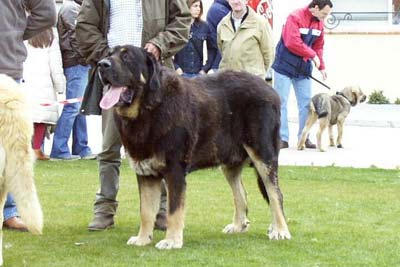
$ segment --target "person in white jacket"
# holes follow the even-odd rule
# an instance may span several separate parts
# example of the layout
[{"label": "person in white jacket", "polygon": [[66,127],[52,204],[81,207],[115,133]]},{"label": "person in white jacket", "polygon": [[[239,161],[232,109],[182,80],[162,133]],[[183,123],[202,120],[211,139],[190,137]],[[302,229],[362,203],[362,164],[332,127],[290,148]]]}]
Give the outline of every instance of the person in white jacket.
[{"label": "person in white jacket", "polygon": [[41,104],[49,104],[57,102],[57,94],[65,93],[66,81],[63,71],[61,54],[58,39],[57,31],[50,28],[25,42],[27,50],[27,58],[23,66],[23,86],[32,102],[32,114],[34,125],[34,134],[32,144],[37,160],[47,160],[50,158],[42,152],[42,148],[47,126],[56,125],[59,116],[58,113],[59,110],[57,105],[50,105],[46,106]]}]

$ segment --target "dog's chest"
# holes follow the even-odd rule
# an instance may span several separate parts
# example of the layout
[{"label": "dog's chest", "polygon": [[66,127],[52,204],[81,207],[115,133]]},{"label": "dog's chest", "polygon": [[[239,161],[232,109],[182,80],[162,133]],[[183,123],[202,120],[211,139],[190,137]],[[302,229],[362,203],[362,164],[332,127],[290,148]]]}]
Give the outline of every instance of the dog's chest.
[{"label": "dog's chest", "polygon": [[165,157],[158,155],[153,155],[152,157],[142,160],[136,160],[132,158],[127,153],[127,157],[130,165],[137,175],[146,176],[159,176],[161,171],[166,167],[165,158]]}]

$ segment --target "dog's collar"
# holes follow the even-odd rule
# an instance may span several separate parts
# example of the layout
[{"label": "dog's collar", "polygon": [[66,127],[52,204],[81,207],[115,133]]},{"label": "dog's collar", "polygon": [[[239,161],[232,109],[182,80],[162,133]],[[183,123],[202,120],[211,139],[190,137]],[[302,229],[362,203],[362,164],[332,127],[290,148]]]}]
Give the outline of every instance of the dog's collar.
[{"label": "dog's collar", "polygon": [[336,92],[336,95],[339,95],[343,97],[353,106],[353,103],[341,92]]}]

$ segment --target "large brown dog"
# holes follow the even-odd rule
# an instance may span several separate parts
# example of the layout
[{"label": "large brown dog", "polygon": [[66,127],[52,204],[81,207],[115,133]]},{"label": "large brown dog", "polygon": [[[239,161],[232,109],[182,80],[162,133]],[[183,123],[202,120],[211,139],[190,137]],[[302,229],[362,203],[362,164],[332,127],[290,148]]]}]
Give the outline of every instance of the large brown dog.
[{"label": "large brown dog", "polygon": [[337,130],[338,134],[337,139],[337,148],[343,148],[342,141],[344,122],[350,111],[351,107],[365,101],[366,97],[358,86],[349,86],[331,96],[325,93],[318,94],[313,97],[311,101],[308,117],[302,133],[302,136],[298,144],[298,150],[303,150],[305,147],[305,142],[312,126],[319,119],[319,130],[317,133],[317,148],[322,152],[326,151],[322,146],[321,137],[327,126],[329,129],[329,134],[330,146],[335,146],[333,131],[333,126],[337,124]]},{"label": "large brown dog", "polygon": [[42,231],[43,223],[42,212],[34,184],[33,169],[34,160],[33,153],[31,146],[31,140],[33,132],[33,123],[29,115],[31,113],[24,93],[18,84],[12,78],[0,73],[0,267],[3,263],[2,252],[2,240],[3,208],[6,198],[8,192],[13,193],[19,212],[29,231],[39,235]]},{"label": "large brown dog", "polygon": [[160,249],[182,248],[183,241],[185,189],[186,185],[185,177],[187,173],[199,169],[220,165],[233,191],[235,209],[233,222],[225,227],[224,233],[237,233],[246,231],[248,227],[246,194],[242,184],[240,173],[247,160],[251,159],[257,172],[258,184],[263,195],[270,204],[273,220],[268,233],[270,239],[290,239],[290,234],[284,217],[282,196],[278,183],[278,158],[279,150],[280,106],[279,95],[261,79],[253,75],[242,72],[226,71],[218,74],[191,79],[186,79],[163,67],[145,50],[131,46],[115,47],[110,56],[99,62],[99,72],[104,83],[111,85],[110,89],[104,96],[100,105],[104,110],[116,105],[115,118],[122,140],[138,179],[140,197],[141,223],[139,233],[128,240],[128,244],[140,246],[147,245],[152,241],[154,220],[159,207],[161,178],[166,180],[168,192],[168,210],[166,238],[155,246]]}]

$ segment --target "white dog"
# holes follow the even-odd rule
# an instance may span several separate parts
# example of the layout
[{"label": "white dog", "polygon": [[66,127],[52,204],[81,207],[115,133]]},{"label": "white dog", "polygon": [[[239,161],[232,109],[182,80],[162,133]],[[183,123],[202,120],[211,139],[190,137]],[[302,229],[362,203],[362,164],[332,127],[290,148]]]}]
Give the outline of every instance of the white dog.
[{"label": "white dog", "polygon": [[0,267],[3,263],[2,252],[2,241],[3,209],[8,191],[12,193],[15,199],[20,214],[22,219],[26,224],[29,231],[35,234],[41,234],[43,225],[43,217],[34,182],[33,171],[34,158],[31,146],[31,141],[33,130],[33,123],[29,116],[30,110],[20,86],[11,78],[0,73],[0,226]]}]

